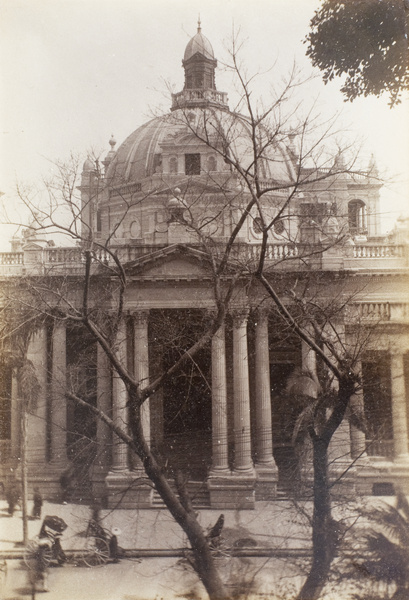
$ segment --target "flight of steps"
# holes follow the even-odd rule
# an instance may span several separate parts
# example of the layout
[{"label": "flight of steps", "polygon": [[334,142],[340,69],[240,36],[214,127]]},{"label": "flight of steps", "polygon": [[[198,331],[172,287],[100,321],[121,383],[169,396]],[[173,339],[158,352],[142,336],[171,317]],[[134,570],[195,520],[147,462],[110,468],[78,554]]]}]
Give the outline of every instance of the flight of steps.
[{"label": "flight of steps", "polygon": [[[191,498],[194,507],[203,509],[206,508],[210,508],[210,497],[209,492],[207,488],[206,482],[200,481],[191,481],[187,483],[187,488]],[[163,501],[156,490],[154,490],[153,499],[153,508],[165,508],[165,505]],[[176,491],[175,483],[170,482],[171,487]]]}]

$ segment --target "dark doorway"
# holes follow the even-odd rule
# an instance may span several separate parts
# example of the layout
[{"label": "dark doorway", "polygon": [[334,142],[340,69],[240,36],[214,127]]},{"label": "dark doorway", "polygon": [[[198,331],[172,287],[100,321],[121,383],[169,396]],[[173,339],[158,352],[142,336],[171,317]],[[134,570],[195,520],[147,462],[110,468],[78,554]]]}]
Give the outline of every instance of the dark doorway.
[{"label": "dark doorway", "polygon": [[295,363],[282,363],[280,364],[270,364],[270,371],[272,408],[273,448],[273,455],[279,471],[279,486],[286,490],[291,487],[291,483],[298,479],[298,460],[295,454],[292,439],[295,422],[300,411],[299,407],[291,404],[291,399],[285,396],[285,390],[288,379],[295,367]]},{"label": "dark doorway", "polygon": [[364,402],[364,406],[366,425],[367,448],[368,454],[378,456],[386,456],[392,459],[393,453],[392,403],[391,398],[391,382],[390,357],[388,353],[384,352],[372,352],[367,354],[362,362],[362,375]]},{"label": "dark doorway", "polygon": [[[81,497],[87,497],[90,492],[90,478],[89,473],[95,459],[97,447],[96,440],[96,417],[90,409],[70,401],[67,407],[67,455],[72,464],[71,473],[73,486]],[[69,389],[92,405],[96,406],[97,396],[97,354],[96,343],[87,331],[80,326],[67,330],[67,385]]]},{"label": "dark doorway", "polygon": [[[211,357],[210,348],[205,348],[199,352],[165,383],[163,390],[163,441],[161,452],[166,467],[170,475],[180,469],[190,480],[203,480],[206,476],[211,460]],[[162,369],[166,370],[175,363],[185,350],[189,348],[200,336],[203,330],[205,315],[200,311],[192,310],[163,311],[155,317],[156,325],[156,340],[160,343],[162,355]]]}]

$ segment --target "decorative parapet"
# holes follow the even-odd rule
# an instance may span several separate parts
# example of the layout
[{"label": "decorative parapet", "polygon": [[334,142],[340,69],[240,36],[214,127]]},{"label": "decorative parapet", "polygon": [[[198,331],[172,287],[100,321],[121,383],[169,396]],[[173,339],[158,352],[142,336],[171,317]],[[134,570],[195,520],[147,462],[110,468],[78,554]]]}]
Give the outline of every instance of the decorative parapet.
[{"label": "decorative parapet", "polygon": [[[266,248],[266,262],[270,265],[275,264],[281,268],[292,270],[308,263],[310,268],[326,270],[354,270],[361,271],[403,269],[409,265],[408,245],[376,244],[365,244],[340,248],[334,247],[329,254],[320,244],[298,244],[286,242],[284,243],[268,244]],[[0,276],[18,276],[27,273],[48,274],[65,272],[72,273],[81,271],[85,263],[84,249],[80,247],[50,247],[42,248],[31,244],[22,251],[0,253]],[[165,244],[125,244],[110,248],[123,263],[131,262],[143,256],[165,248]],[[240,242],[233,245],[231,253],[231,259],[245,263],[254,263],[260,258],[261,244]],[[112,254],[103,248],[101,239],[101,246],[95,245],[92,254],[94,264],[113,264]]]},{"label": "decorative parapet", "polygon": [[214,104],[219,106],[228,107],[227,100],[228,102],[227,93],[221,92],[211,89],[186,89],[178,93],[172,95],[172,111],[180,108],[199,106],[210,104]]},{"label": "decorative parapet", "polygon": [[17,252],[10,252],[0,253],[0,265],[20,265],[24,264],[24,253],[21,251]]},{"label": "decorative parapet", "polygon": [[409,303],[399,302],[373,301],[375,302],[358,302],[350,304],[347,309],[347,318],[349,322],[353,324],[360,323],[380,323],[382,322],[409,323]]},{"label": "decorative parapet", "polygon": [[400,258],[405,256],[405,246],[401,245],[392,245],[378,244],[374,245],[370,244],[363,245],[357,245],[353,246],[353,257],[362,259],[369,258],[394,258],[398,257]]}]

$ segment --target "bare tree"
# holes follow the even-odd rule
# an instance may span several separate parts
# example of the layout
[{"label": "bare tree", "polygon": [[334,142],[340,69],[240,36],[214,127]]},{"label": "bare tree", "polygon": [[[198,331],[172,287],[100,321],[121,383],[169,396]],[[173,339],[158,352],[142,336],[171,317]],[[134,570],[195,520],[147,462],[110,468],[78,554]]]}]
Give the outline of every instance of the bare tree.
[{"label": "bare tree", "polygon": [[[130,186],[123,178],[120,164],[112,160],[103,175],[98,158],[87,159],[88,195],[78,193],[80,170],[78,158],[56,165],[56,176],[45,184],[42,195],[18,186],[18,196],[33,217],[26,238],[45,232],[60,233],[78,244],[72,251],[72,261],[77,265],[74,277],[56,264],[47,265],[47,272],[34,270],[19,280],[18,302],[34,316],[83,327],[102,351],[127,390],[130,427],[126,431],[117,421],[94,405],[77,385],[62,390],[67,399],[88,409],[140,458],[146,473],[172,515],[185,532],[193,550],[197,572],[212,600],[229,597],[217,570],[210,545],[180,479],[175,494],[158,457],[147,442],[143,428],[143,408],[146,400],[186,366],[191,365],[223,324],[230,307],[248,307],[251,286],[273,305],[284,324],[310,347],[329,374],[325,388],[310,375],[318,393],[309,407],[307,428],[313,445],[314,483],[313,564],[298,598],[317,598],[323,586],[336,548],[336,525],[332,516],[328,472],[328,448],[359,382],[354,370],[357,353],[351,356],[336,329],[327,303],[325,309],[297,278],[300,268],[319,269],[327,252],[348,243],[347,216],[335,214],[337,183],[344,176],[355,177],[356,153],[351,145],[339,147],[333,121],[321,124],[310,109],[301,117],[302,107],[293,99],[302,83],[295,70],[279,92],[273,92],[270,103],[253,101],[252,77],[246,75],[238,60],[238,39],[233,40],[230,69],[240,88],[234,113],[209,101],[192,108],[184,95],[173,95],[173,112],[160,118],[172,136],[212,150],[214,161],[198,171],[193,163],[183,176],[163,172],[158,161],[157,172],[141,185]],[[212,297],[212,312],[201,323],[197,336],[185,345],[149,383],[138,379],[123,359],[122,349],[127,297],[133,264],[118,238],[133,210],[163,196],[168,223],[175,227],[185,248],[200,261],[208,276]],[[109,212],[101,232],[97,222],[103,192],[121,211],[112,218]],[[310,212],[303,212],[302,199],[304,194],[311,196]],[[250,229],[258,236],[258,245],[245,243]],[[283,242],[279,245],[270,243],[273,231]],[[326,196],[325,206],[317,200],[317,195]]]}]

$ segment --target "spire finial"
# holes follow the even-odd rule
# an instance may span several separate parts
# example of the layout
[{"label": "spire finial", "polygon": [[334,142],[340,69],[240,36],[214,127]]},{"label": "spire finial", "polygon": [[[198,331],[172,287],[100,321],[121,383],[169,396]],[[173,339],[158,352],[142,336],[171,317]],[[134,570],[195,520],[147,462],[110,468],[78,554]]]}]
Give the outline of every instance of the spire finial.
[{"label": "spire finial", "polygon": [[198,21],[197,33],[201,33],[201,25],[200,14],[199,12]]}]

